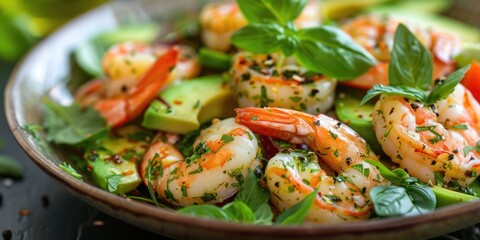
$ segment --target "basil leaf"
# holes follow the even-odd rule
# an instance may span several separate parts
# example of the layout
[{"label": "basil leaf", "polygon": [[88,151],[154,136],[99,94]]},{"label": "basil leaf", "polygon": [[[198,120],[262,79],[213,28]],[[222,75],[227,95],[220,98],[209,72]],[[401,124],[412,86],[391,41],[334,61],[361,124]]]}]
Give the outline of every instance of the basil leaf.
[{"label": "basil leaf", "polygon": [[405,25],[400,24],[397,29],[395,35],[395,39],[390,61],[388,73],[389,81],[389,86],[405,86],[418,88],[425,91],[428,90],[433,78],[433,69],[432,58],[429,52],[413,34],[408,29]]},{"label": "basil leaf", "polygon": [[245,179],[243,183],[241,184],[240,189],[236,197],[236,201],[240,201],[243,202],[251,208],[253,212],[257,212],[257,210],[265,204],[268,204],[269,200],[269,192],[265,189],[260,186],[258,182],[258,179],[252,170]]},{"label": "basil leaf", "polygon": [[246,26],[234,33],[231,39],[233,43],[238,47],[246,50],[253,53],[272,53],[280,49],[282,42],[286,37],[284,29],[280,25],[271,23],[272,24],[263,24],[255,23]]},{"label": "basil leaf", "polygon": [[306,0],[236,0],[243,14],[247,20],[251,23],[257,23],[274,22],[284,25],[288,20],[293,20],[299,16],[308,1]]},{"label": "basil leaf", "polygon": [[[409,179],[409,175],[404,169],[400,168],[397,168],[392,170],[392,173],[399,177],[402,181],[407,181]],[[399,184],[401,183],[397,184],[397,185],[401,185]]]},{"label": "basil leaf", "polygon": [[414,211],[409,214],[414,215],[426,213],[434,210],[436,205],[436,197],[432,189],[429,187],[425,185],[419,185],[415,184],[407,187],[406,190],[407,193],[410,197],[413,203],[414,207]]},{"label": "basil leaf", "polygon": [[468,65],[464,67],[460,69],[459,69],[451,74],[444,80],[437,84],[432,90],[427,99],[427,104],[430,105],[447,97],[455,90],[455,88],[458,84],[464,77],[466,72],[467,72],[470,67],[470,65]]},{"label": "basil leaf", "polygon": [[266,225],[272,224],[272,220],[274,216],[274,215],[268,203],[266,203],[257,208],[255,212],[254,213],[255,219],[254,223],[257,224],[268,224]]},{"label": "basil leaf", "polygon": [[213,205],[193,205],[181,209],[177,211],[179,214],[183,214],[200,217],[211,219],[216,219],[220,220],[233,221],[235,218],[231,213],[224,210],[223,209]]},{"label": "basil leaf", "polygon": [[72,145],[81,143],[107,134],[108,130],[105,121],[96,110],[92,108],[88,108],[82,111],[78,105],[74,105],[66,107],[62,106],[48,99],[44,102],[45,112],[44,125],[48,131],[46,136],[48,141],[58,144],[65,144]]},{"label": "basil leaf", "polygon": [[232,216],[235,221],[240,222],[249,223],[254,222],[255,218],[254,213],[250,208],[249,206],[244,203],[240,201],[234,201],[222,207],[223,210],[228,214]]},{"label": "basil leaf", "polygon": [[300,39],[295,56],[298,62],[309,70],[315,72],[321,73],[340,80],[351,79],[356,78],[371,68],[376,62],[375,58],[363,48],[356,43],[351,37],[339,29],[331,26],[326,26],[314,28],[302,29],[295,35]]},{"label": "basil leaf", "polygon": [[391,186],[376,186],[371,189],[370,194],[374,207],[376,214],[381,217],[385,217],[404,216],[411,212],[414,206],[410,198],[403,187]]},{"label": "basil leaf", "polygon": [[375,160],[365,159],[364,159],[366,162],[372,165],[377,168],[382,176],[383,177],[394,184],[398,185],[401,184],[402,180],[402,178],[397,175],[398,174],[393,173],[390,169],[385,166],[380,162]]},{"label": "basil leaf", "polygon": [[117,189],[120,182],[121,182],[122,176],[121,174],[117,174],[113,173],[113,174],[106,177],[107,183],[107,190],[112,193],[118,192],[117,191]]},{"label": "basil leaf", "polygon": [[18,179],[22,178],[23,174],[23,170],[21,165],[16,161],[10,157],[5,155],[0,155],[0,177],[7,177],[11,178]]},{"label": "basil leaf", "polygon": [[385,94],[394,95],[398,95],[404,97],[424,103],[426,103],[427,99],[427,97],[424,92],[418,89],[412,87],[404,86],[393,86],[375,85],[374,87],[369,90],[362,100],[360,104],[362,105],[366,103],[378,95]]},{"label": "basil leaf", "polygon": [[308,195],[301,201],[293,206],[289,208],[277,217],[276,222],[276,223],[283,224],[299,224],[303,223],[308,214],[309,211],[313,205],[313,204],[318,193],[318,189],[317,189]]}]

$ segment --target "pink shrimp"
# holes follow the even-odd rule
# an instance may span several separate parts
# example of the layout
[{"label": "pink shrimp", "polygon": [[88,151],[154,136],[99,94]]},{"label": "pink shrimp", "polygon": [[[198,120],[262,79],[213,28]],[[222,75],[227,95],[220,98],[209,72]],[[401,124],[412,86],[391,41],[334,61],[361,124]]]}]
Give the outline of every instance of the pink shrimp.
[{"label": "pink shrimp", "polygon": [[[306,144],[314,152],[310,153],[298,152],[285,152],[278,154],[269,161],[265,174],[272,202],[282,211],[296,204],[316,188],[320,190],[307,219],[316,222],[337,222],[367,219],[372,209],[369,193],[372,186],[389,184],[383,178],[375,167],[367,163],[364,159],[378,160],[376,155],[369,150],[366,143],[360,136],[347,126],[323,114],[317,116],[288,109],[274,108],[242,108],[237,110],[237,122],[250,128],[253,132],[287,141],[296,144]],[[317,157],[326,163],[339,175],[335,178],[327,174],[318,164]]]}]

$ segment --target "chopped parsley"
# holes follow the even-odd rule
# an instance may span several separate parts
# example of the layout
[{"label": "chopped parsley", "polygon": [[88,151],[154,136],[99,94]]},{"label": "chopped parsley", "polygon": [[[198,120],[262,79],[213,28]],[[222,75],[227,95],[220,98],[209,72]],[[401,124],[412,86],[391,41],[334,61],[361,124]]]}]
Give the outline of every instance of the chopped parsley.
[{"label": "chopped parsley", "polygon": [[58,167],[70,175],[77,179],[81,181],[83,181],[83,176],[76,171],[73,167],[65,162],[62,162],[64,163],[58,165]]},{"label": "chopped parsley", "polygon": [[431,143],[434,144],[438,142],[443,140],[444,139],[442,135],[441,135],[435,131],[436,126],[418,126],[420,127],[416,127],[416,132],[428,131],[428,132],[432,133],[435,137],[431,139],[427,140]]},{"label": "chopped parsley", "polygon": [[234,139],[233,137],[225,134],[223,134],[221,138],[221,139],[224,143],[228,143],[233,141]]},{"label": "chopped parsley", "polygon": [[106,177],[107,183],[107,190],[112,193],[117,192],[118,186],[121,181],[122,177],[122,175],[121,174],[117,174],[112,172],[112,175],[110,175]]}]

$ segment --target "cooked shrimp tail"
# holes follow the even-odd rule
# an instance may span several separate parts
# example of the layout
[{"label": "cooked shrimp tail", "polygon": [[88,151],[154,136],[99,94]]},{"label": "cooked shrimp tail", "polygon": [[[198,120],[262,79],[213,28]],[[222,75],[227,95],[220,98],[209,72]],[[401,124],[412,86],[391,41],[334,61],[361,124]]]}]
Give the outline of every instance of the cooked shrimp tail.
[{"label": "cooked shrimp tail", "polygon": [[239,181],[247,176],[248,172],[256,168],[260,164],[257,158],[258,148],[258,143],[253,133],[246,127],[236,123],[233,118],[222,120],[215,120],[212,126],[203,130],[194,143],[195,154],[186,158],[172,145],[172,141],[165,138],[158,138],[149,148],[143,158],[140,169],[145,177],[145,170],[148,166],[149,161],[153,161],[162,167],[162,174],[151,183],[162,200],[176,206],[186,206],[195,204],[220,203],[233,196],[239,189]]},{"label": "cooked shrimp tail", "polygon": [[109,98],[102,99],[93,104],[94,108],[99,111],[101,115],[105,118],[109,126],[117,127],[133,119],[142,113],[151,101],[156,97],[159,92],[165,85],[171,71],[175,66],[178,53],[178,48],[170,48],[165,54],[158,58],[154,64],[139,81],[135,87],[131,89],[125,94]]},{"label": "cooked shrimp tail", "polygon": [[[268,173],[267,183],[272,194],[272,198],[278,198],[277,206],[283,210],[293,205],[312,191],[312,187],[316,187],[319,183],[322,187],[323,191],[319,192],[320,196],[324,196],[333,194],[338,197],[346,194],[348,197],[340,197],[345,203],[332,202],[326,203],[317,199],[315,207],[319,208],[314,214],[309,216],[309,221],[337,221],[361,219],[366,219],[372,207],[369,198],[370,189],[375,185],[388,185],[377,169],[364,160],[367,159],[377,160],[376,155],[368,148],[366,143],[360,136],[347,126],[325,115],[320,114],[317,116],[293,110],[277,108],[236,108],[237,122],[250,128],[253,132],[287,141],[296,144],[306,144],[318,157],[337,173],[340,178],[345,180],[342,186],[334,184],[334,179],[322,172],[317,178],[310,176],[306,173],[301,173],[302,178],[311,183],[309,179],[316,179],[312,184],[302,184],[303,180],[296,177],[298,169],[292,169],[291,164],[285,163],[286,156],[280,157],[284,164],[276,164],[277,160],[269,163],[266,171],[273,170]],[[276,176],[288,176],[281,180],[282,185],[290,185],[289,189],[299,192],[292,195],[292,191],[284,191],[277,187],[279,180]],[[275,164],[277,168],[269,168],[271,164]],[[356,194],[353,189],[361,189]],[[344,207],[336,208],[340,205]]]}]

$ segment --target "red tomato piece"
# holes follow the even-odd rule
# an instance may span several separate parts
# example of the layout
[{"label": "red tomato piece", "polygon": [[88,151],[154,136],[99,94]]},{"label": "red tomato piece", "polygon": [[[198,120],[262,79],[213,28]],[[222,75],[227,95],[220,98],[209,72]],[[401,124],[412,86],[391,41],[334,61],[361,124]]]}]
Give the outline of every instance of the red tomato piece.
[{"label": "red tomato piece", "polygon": [[470,68],[467,72],[461,83],[472,93],[476,100],[480,102],[480,63],[475,61],[473,61]]}]

